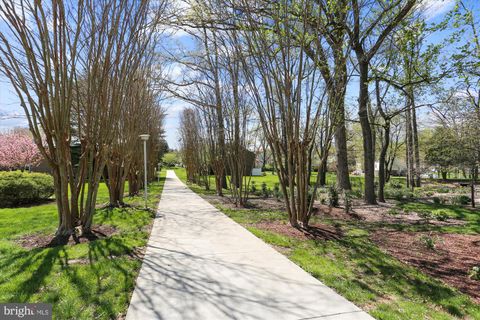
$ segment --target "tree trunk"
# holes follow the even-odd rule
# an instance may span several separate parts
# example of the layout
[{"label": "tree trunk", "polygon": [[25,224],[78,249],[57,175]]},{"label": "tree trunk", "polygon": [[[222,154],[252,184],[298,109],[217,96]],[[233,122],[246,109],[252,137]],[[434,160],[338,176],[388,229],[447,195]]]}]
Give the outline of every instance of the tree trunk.
[{"label": "tree trunk", "polygon": [[118,207],[123,205],[123,194],[125,181],[124,174],[125,168],[121,165],[120,165],[118,161],[113,160],[108,162],[107,166],[107,170],[108,176],[105,180],[109,191],[109,205],[113,207]]},{"label": "tree trunk", "polygon": [[442,178],[443,180],[447,180],[447,171],[441,171]]},{"label": "tree trunk", "polygon": [[412,119],[412,129],[414,154],[415,168],[414,167],[415,179],[415,186],[417,187],[421,187],[420,161],[420,156],[418,136],[418,129],[416,117],[416,111],[413,88],[412,89],[411,91],[412,97],[411,105],[412,109],[412,113],[411,111]]},{"label": "tree trunk", "polygon": [[365,60],[362,55],[356,55],[360,56],[359,63],[360,76],[359,93],[359,117],[362,130],[363,139],[365,184],[364,189],[364,199],[367,204],[376,204],[376,198],[374,186],[375,173],[374,171],[375,167],[374,148],[370,122],[368,115],[368,61],[363,61]]},{"label": "tree trunk", "polygon": [[131,169],[128,176],[129,186],[129,196],[134,196],[139,194],[140,187],[139,182],[139,178],[138,173],[137,173],[132,169]]},{"label": "tree trunk", "polygon": [[69,204],[68,191],[68,181],[67,176],[62,167],[53,168],[53,175],[55,188],[55,197],[57,205],[58,217],[58,227],[55,236],[68,236],[74,233],[74,219],[72,218]]},{"label": "tree trunk", "polygon": [[311,185],[311,177],[313,161],[313,156],[314,144],[312,144],[308,151],[308,164],[307,173],[308,171],[307,177],[308,175],[307,182],[310,187]]},{"label": "tree trunk", "polygon": [[[338,187],[345,190],[351,190],[351,185],[349,175],[347,145],[347,138],[345,122],[345,114],[343,89],[335,87],[330,92],[329,106],[332,111],[332,123],[336,128],[334,133],[337,165],[336,175],[336,179]],[[341,91],[339,92],[333,92],[335,91]]]},{"label": "tree trunk", "polygon": [[389,147],[390,139],[390,123],[388,120],[385,122],[384,131],[384,139],[382,144],[382,148],[379,157],[379,183],[378,198],[380,202],[385,202],[384,193],[384,188],[386,181],[385,173],[386,167],[386,154]]},{"label": "tree trunk", "polygon": [[407,174],[407,187],[413,189],[415,186],[415,180],[413,152],[414,147],[413,146],[412,120],[411,107],[411,100],[407,95],[406,100],[406,152]]},{"label": "tree trunk", "polygon": [[471,200],[472,208],[475,208],[475,186],[476,178],[478,174],[478,167],[476,166],[472,169],[471,176]]},{"label": "tree trunk", "polygon": [[318,175],[319,173],[319,185],[321,186],[325,186],[326,184],[326,178],[327,168],[326,161],[322,161],[322,162],[320,165],[320,169]]},{"label": "tree trunk", "polygon": [[472,178],[471,185],[471,198],[472,208],[475,208],[475,182]]}]

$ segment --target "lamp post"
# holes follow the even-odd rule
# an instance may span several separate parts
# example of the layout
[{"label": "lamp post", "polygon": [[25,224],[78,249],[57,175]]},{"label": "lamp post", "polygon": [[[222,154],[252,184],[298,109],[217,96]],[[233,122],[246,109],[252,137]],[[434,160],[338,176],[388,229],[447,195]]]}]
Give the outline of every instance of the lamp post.
[{"label": "lamp post", "polygon": [[150,135],[148,134],[142,134],[139,136],[144,143],[144,190],[145,204],[145,208],[147,208],[147,198],[148,194],[147,185],[147,148],[146,143],[148,140]]}]

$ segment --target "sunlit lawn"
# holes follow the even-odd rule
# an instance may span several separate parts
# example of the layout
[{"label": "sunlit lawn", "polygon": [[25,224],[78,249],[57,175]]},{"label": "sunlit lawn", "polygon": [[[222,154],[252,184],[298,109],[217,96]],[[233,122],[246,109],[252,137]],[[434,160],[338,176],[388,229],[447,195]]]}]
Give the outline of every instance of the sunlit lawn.
[{"label": "sunlit lawn", "polygon": [[[97,209],[94,219],[94,225],[111,225],[118,231],[110,237],[87,243],[29,250],[18,245],[16,240],[23,235],[40,233],[53,235],[57,224],[56,206],[54,202],[47,204],[25,208],[0,209],[0,302],[40,302],[53,303],[54,319],[113,319],[125,313],[141,263],[140,259],[133,254],[135,248],[145,246],[149,235],[149,226],[153,220],[152,212],[143,209],[143,197],[126,197],[126,201],[131,207],[112,209]],[[165,175],[163,170],[160,181],[149,185],[149,208],[156,208],[163,186]],[[108,202],[108,190],[103,183],[99,190],[98,205]]]}]

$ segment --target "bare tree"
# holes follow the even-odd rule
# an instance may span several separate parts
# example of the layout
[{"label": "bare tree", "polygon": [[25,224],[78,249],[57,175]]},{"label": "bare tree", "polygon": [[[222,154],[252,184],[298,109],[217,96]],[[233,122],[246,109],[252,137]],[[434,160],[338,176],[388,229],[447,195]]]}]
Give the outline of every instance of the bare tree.
[{"label": "bare tree", "polygon": [[218,32],[212,25],[205,25],[202,21],[206,7],[200,2],[192,4],[195,14],[191,20],[182,21],[182,25],[175,25],[179,28],[185,24],[197,24],[195,29],[189,33],[194,39],[196,46],[194,50],[167,52],[165,58],[171,63],[183,69],[183,76],[179,79],[166,79],[164,88],[171,96],[184,101],[201,109],[209,115],[206,119],[210,126],[208,133],[213,134],[209,142],[210,147],[209,156],[211,167],[215,175],[215,181],[216,191],[219,196],[223,196],[223,188],[227,188],[225,173],[226,154],[224,112],[224,100],[221,81],[221,69]]},{"label": "bare tree", "polygon": [[248,45],[249,54],[244,60],[244,69],[265,136],[271,148],[289,216],[290,224],[295,227],[307,227],[311,214],[313,197],[309,197],[309,152],[315,141],[315,137],[320,121],[324,93],[318,80],[317,69],[308,58],[303,46],[298,47],[298,41],[306,41],[306,33],[301,34],[299,39],[292,31],[294,26],[304,28],[309,8],[304,2],[299,3],[305,8],[303,19],[299,19],[290,14],[288,4],[284,2],[272,4],[268,8],[268,16],[262,16],[260,8],[255,4],[242,2],[242,18],[247,31],[243,37]]},{"label": "bare tree", "polygon": [[201,132],[199,115],[194,109],[184,109],[180,118],[180,138],[183,163],[185,166],[188,181],[200,184],[202,169],[201,153],[204,151],[201,147]]},{"label": "bare tree", "polygon": [[[127,60],[140,52],[137,40],[145,36],[145,21],[151,19],[149,2],[105,0],[99,3],[91,0],[82,0],[75,4],[58,1],[43,2],[17,1],[11,0],[0,3],[0,15],[8,27],[0,33],[0,64],[2,73],[9,79],[19,98],[28,120],[30,130],[40,150],[51,166],[55,184],[55,194],[59,216],[57,235],[69,235],[77,225],[82,232],[90,232],[98,188],[109,150],[118,130],[116,125],[121,113],[120,102],[125,88],[129,85],[124,77],[131,68],[136,69],[136,62]],[[74,143],[81,144],[81,153],[78,167],[72,163],[70,147]]]},{"label": "bare tree", "polygon": [[[55,194],[59,219],[57,235],[71,234],[79,214],[75,192],[77,185],[71,158],[70,147],[72,136],[71,126],[73,103],[78,98],[75,86],[81,35],[86,13],[84,1],[80,1],[77,6],[67,5],[56,0],[48,4],[35,1],[18,3],[13,1],[3,1],[0,5],[0,14],[7,27],[0,32],[0,59],[1,71],[11,83],[25,112],[34,139],[40,151],[51,166],[55,185]],[[69,200],[69,185],[73,191]]]}]

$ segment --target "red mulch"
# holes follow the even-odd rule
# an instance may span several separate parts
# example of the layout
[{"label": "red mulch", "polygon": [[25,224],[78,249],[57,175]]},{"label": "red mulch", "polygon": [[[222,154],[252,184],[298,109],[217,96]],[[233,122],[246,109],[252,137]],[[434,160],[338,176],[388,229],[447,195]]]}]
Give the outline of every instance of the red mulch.
[{"label": "red mulch", "polygon": [[287,236],[302,240],[310,239],[319,240],[337,240],[341,238],[343,234],[340,229],[328,225],[316,224],[312,225],[307,228],[296,229],[289,225],[281,222],[276,221],[274,222],[264,222],[258,223],[251,225],[260,229],[277,233]]},{"label": "red mulch", "polygon": [[[405,263],[416,267],[435,278],[439,279],[452,286],[469,295],[478,303],[480,303],[480,281],[471,279],[468,275],[473,266],[480,266],[480,235],[445,234],[418,232],[407,232],[384,230],[379,230],[372,234],[372,240],[389,253]],[[435,249],[433,250],[427,248],[419,239],[423,235],[427,235],[437,240]]]},{"label": "red mulch", "polygon": [[[355,200],[353,209],[351,213],[345,213],[344,208],[343,207],[333,208],[326,205],[319,205],[315,215],[321,218],[324,217],[342,220],[361,220],[367,222],[377,222],[399,224],[405,224],[416,225],[425,223],[424,219],[420,217],[414,212],[405,213],[400,209],[398,209],[399,214],[395,215],[386,214],[389,210],[395,207],[395,203],[380,203],[377,205],[368,205]],[[454,219],[449,219],[445,221],[430,220],[429,224],[440,226],[457,226],[465,224],[465,221]]]},{"label": "red mulch", "polygon": [[248,203],[246,207],[235,207],[235,206],[230,197],[222,197],[215,195],[202,195],[202,197],[208,201],[213,204],[218,204],[230,209],[243,210],[257,209],[262,210],[286,210],[285,204],[284,204],[283,200],[278,200],[274,198],[269,198],[255,197],[253,196],[248,199]]},{"label": "red mulch", "polygon": [[78,237],[74,235],[68,236],[56,236],[41,234],[36,234],[26,235],[18,239],[17,242],[23,247],[28,249],[39,248],[43,248],[54,247],[62,245],[73,245],[81,243],[89,242],[108,237],[116,233],[117,231],[114,227],[110,226],[102,225],[97,225],[92,228],[92,232],[81,235],[83,236]]},{"label": "red mulch", "polygon": [[356,219],[363,220],[365,219],[354,212],[350,213],[346,213],[343,207],[331,207],[327,205],[325,205],[321,204],[316,206],[315,210],[314,215],[322,217],[327,217],[342,220],[351,220]]}]

